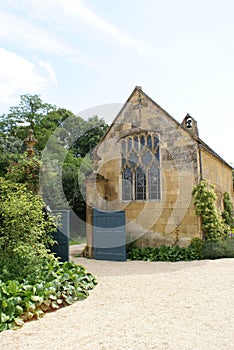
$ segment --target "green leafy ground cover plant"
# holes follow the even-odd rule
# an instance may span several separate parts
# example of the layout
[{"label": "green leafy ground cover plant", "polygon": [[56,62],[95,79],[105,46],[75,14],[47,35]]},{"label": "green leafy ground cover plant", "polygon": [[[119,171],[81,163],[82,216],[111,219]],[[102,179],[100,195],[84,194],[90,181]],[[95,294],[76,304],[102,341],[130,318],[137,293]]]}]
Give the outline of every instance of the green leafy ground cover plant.
[{"label": "green leafy ground cover plant", "polygon": [[209,259],[234,258],[234,237],[230,236],[230,238],[219,240],[210,240],[204,241],[198,238],[193,238],[188,248],[179,247],[178,245],[172,247],[163,245],[159,247],[152,247],[140,248],[136,247],[132,244],[128,246],[127,251],[127,255],[129,260],[157,261],[167,261],[169,262],[186,261]]},{"label": "green leafy ground cover plant", "polygon": [[202,259],[202,255],[203,243],[199,238],[194,238],[191,242],[190,246],[188,248],[182,247],[177,246],[179,245],[171,246],[161,245],[160,247],[156,247],[150,248],[152,247],[141,248],[135,247],[134,244],[129,245],[127,249],[127,253],[128,259],[132,260],[155,261],[166,261],[170,262],[183,261],[199,260]]},{"label": "green leafy ground cover plant", "polygon": [[94,276],[86,271],[84,267],[71,262],[61,263],[55,260],[46,263],[38,276],[29,276],[21,282],[17,280],[10,280],[6,282],[0,281],[0,331],[11,329],[16,329],[22,326],[24,322],[43,317],[46,312],[50,312],[71,304],[75,301],[85,299],[89,294],[89,290],[93,289],[97,282]]}]

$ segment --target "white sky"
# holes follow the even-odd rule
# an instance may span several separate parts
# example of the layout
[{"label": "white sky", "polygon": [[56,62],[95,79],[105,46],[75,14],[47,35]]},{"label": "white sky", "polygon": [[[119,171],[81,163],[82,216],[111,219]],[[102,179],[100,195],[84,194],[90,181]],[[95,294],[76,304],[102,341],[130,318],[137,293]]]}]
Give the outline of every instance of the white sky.
[{"label": "white sky", "polygon": [[0,114],[7,113],[9,107],[18,103],[18,97],[24,93],[39,94],[45,102],[69,109],[76,113],[88,109],[95,115],[95,106],[105,105],[97,109],[99,115],[111,122],[121,103],[125,102],[136,85],[140,85],[147,94],[176,119],[181,122],[187,112],[197,120],[201,138],[207,143],[228,162],[234,163],[233,147],[234,87],[234,0],[190,0],[133,0],[86,0],[18,0],[0,0]]}]

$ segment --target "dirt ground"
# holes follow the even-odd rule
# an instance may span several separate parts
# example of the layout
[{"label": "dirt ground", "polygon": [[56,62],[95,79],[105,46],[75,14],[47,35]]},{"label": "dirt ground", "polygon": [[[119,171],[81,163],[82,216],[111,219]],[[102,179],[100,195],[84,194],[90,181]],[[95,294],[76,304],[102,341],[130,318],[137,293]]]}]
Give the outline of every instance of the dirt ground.
[{"label": "dirt ground", "polygon": [[43,319],[27,323],[24,327],[16,331],[7,331],[0,333],[0,350],[112,350],[145,350],[149,349],[162,350],[206,350],[234,350],[234,259],[229,259],[171,263],[158,262],[154,263],[137,261],[117,262],[100,261],[81,258],[72,258],[77,263],[83,265],[91,272],[97,276],[98,284],[87,299],[46,315]]}]

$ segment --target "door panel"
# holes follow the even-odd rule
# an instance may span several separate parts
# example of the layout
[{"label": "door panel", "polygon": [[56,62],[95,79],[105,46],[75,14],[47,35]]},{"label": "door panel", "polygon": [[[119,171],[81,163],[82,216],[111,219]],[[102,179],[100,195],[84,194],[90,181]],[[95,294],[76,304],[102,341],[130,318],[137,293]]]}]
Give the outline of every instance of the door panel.
[{"label": "door panel", "polygon": [[111,212],[105,212],[94,209],[93,212],[93,237],[94,255],[94,259],[105,260],[122,261],[126,261],[126,243],[125,220],[125,211]]},{"label": "door panel", "polygon": [[55,256],[60,258],[59,261],[66,262],[64,261],[69,261],[69,245],[70,225],[70,221],[69,214],[70,214],[69,210],[53,210],[53,214],[57,215],[58,214],[60,215],[59,224],[62,225],[56,229],[58,230],[51,234],[53,238],[57,243],[54,244],[50,249],[54,254],[55,252]]}]

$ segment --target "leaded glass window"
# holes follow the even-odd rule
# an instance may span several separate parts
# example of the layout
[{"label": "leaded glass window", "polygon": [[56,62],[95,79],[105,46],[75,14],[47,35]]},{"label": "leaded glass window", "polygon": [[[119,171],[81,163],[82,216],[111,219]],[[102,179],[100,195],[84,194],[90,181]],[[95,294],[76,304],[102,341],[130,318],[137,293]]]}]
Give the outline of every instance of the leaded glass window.
[{"label": "leaded glass window", "polygon": [[159,167],[155,164],[153,165],[152,165],[148,171],[148,183],[149,199],[160,199],[160,192],[161,194],[160,185],[160,171]]},{"label": "leaded glass window", "polygon": [[148,135],[147,138],[147,144],[150,150],[152,149],[152,139],[151,135]]},{"label": "leaded glass window", "polygon": [[136,135],[134,138],[134,147],[137,151],[138,149],[138,138]]},{"label": "leaded glass window", "polygon": [[140,138],[141,148],[142,150],[144,148],[145,142],[145,136],[142,135]]},{"label": "leaded glass window", "polygon": [[132,148],[132,138],[128,138],[128,150],[129,152]]},{"label": "leaded glass window", "polygon": [[122,181],[122,199],[125,200],[132,200],[132,172],[130,168],[128,167],[126,167],[123,172]]},{"label": "leaded glass window", "polygon": [[136,170],[135,175],[135,199],[138,200],[145,200],[146,198],[146,179],[145,172],[142,168],[138,167]]},{"label": "leaded glass window", "polygon": [[139,160],[139,157],[137,153],[136,152],[132,152],[129,156],[129,162],[132,168],[134,168],[137,164]]},{"label": "leaded glass window", "polygon": [[122,200],[159,200],[161,196],[160,160],[159,138],[153,133],[139,133],[132,136],[128,136],[122,140]]},{"label": "leaded glass window", "polygon": [[158,162],[160,161],[160,157],[159,148],[157,148],[157,150],[155,152],[155,157]]}]

